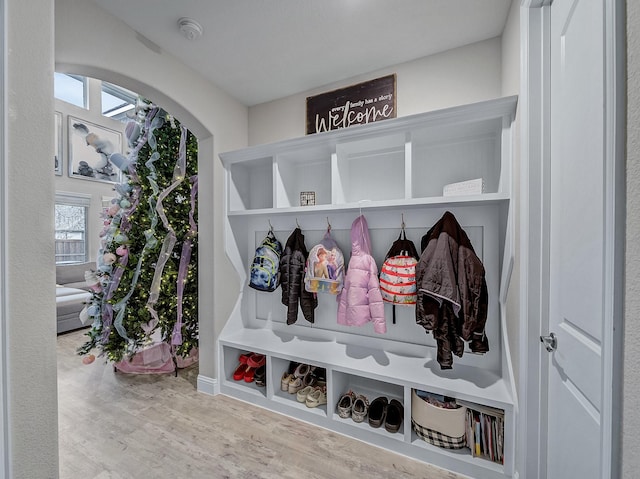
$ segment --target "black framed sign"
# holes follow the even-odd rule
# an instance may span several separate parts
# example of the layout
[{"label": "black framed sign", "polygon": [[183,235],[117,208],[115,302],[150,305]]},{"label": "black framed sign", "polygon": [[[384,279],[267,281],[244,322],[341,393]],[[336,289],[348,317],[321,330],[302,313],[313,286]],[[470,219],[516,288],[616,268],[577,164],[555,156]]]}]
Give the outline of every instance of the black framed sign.
[{"label": "black framed sign", "polygon": [[306,98],[306,134],[316,133],[335,130],[361,124],[365,124],[396,117],[396,73],[387,76]]}]

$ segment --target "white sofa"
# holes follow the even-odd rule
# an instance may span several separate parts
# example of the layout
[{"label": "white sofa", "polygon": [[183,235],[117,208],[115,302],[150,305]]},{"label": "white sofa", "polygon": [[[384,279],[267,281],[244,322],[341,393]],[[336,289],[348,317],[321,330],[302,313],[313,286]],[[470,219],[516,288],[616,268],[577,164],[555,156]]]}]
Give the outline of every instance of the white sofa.
[{"label": "white sofa", "polygon": [[88,326],[90,325],[83,325],[79,318],[80,313],[91,297],[90,290],[85,281],[84,276],[86,270],[95,270],[95,263],[89,262],[87,263],[78,263],[72,264],[56,265],[56,297],[57,319],[57,334]]}]

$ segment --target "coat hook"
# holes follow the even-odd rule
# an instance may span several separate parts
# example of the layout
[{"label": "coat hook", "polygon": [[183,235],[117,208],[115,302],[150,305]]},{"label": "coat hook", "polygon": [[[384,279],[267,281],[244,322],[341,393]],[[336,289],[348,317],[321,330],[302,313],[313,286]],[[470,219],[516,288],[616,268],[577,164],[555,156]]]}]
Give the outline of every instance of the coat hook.
[{"label": "coat hook", "polygon": [[269,231],[273,232],[273,227],[270,221],[270,219],[268,219],[269,229]]},{"label": "coat hook", "polygon": [[401,216],[402,220],[401,225],[401,229],[404,230],[405,230],[404,214],[402,212]]},{"label": "coat hook", "polygon": [[328,216],[326,217],[327,219],[327,224],[328,226],[327,231],[330,232],[331,230],[331,224],[330,224]]},{"label": "coat hook", "polygon": [[296,221],[295,219],[297,227],[300,228],[300,225],[299,225],[297,217],[296,216]]}]

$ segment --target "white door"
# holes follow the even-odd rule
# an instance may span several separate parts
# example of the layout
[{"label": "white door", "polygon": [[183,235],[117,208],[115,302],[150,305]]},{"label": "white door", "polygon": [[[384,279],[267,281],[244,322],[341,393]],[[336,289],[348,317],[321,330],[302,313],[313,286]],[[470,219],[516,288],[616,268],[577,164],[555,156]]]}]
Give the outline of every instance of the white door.
[{"label": "white door", "polygon": [[554,0],[550,9],[551,34],[550,133],[549,274],[549,332],[556,336],[556,349],[549,353],[548,383],[547,474],[548,479],[582,478],[608,478],[610,442],[603,444],[610,422],[610,392],[606,393],[605,385],[610,375],[611,361],[607,359],[607,329],[612,325],[612,280],[609,274],[612,258],[613,234],[607,227],[611,220],[609,193],[611,155],[607,153],[606,129],[605,36],[605,0]]}]

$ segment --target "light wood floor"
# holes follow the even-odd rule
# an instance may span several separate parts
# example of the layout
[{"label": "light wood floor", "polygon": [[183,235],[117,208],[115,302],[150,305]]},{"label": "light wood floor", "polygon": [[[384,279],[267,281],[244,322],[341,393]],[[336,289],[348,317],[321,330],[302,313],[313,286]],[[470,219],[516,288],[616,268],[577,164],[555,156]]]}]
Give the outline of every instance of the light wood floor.
[{"label": "light wood floor", "polygon": [[453,479],[462,477],[367,444],[222,395],[213,397],[196,391],[197,365],[180,371],[178,377],[171,375],[142,376],[114,373],[112,366],[99,357],[92,365],[84,365],[74,351],[84,342],[84,331],[76,331],[58,337],[58,375],[60,479],[98,479],[277,478],[298,479],[339,478],[388,479],[392,478]]}]

